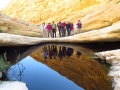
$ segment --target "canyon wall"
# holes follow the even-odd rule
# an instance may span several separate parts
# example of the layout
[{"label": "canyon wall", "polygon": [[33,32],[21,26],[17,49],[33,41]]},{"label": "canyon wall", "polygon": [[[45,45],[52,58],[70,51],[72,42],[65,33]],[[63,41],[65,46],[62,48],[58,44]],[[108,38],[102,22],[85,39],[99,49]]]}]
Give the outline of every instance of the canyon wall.
[{"label": "canyon wall", "polygon": [[[83,30],[88,30],[95,29],[101,26],[102,27],[108,26],[112,24],[113,23],[106,20],[103,20],[103,18],[101,18],[101,14],[103,15],[105,11],[105,10],[109,8],[108,6],[111,6],[110,3],[111,3],[110,0],[21,0],[12,0],[12,2],[3,10],[5,14],[6,14],[12,17],[17,18],[21,18],[21,19],[29,21],[36,24],[41,24],[43,21],[48,22],[52,22],[53,20],[57,22],[58,21],[71,21],[75,23],[80,19],[82,20],[83,26]],[[108,9],[104,16],[107,16],[104,18],[107,19],[106,17],[109,16],[111,16],[107,14],[109,13],[110,15],[109,10]],[[95,22],[96,26],[92,28],[93,24],[93,22]],[[116,3],[112,1],[112,7],[113,7],[114,3],[116,6]],[[113,0],[115,1],[117,0]],[[111,10],[110,12],[112,12]],[[99,25],[100,24],[102,25]]]},{"label": "canyon wall", "polygon": [[75,1],[71,0],[21,0],[23,1],[19,0],[12,0],[12,2],[6,7],[8,8],[5,8],[4,12],[8,15],[12,17],[19,18],[21,18],[28,21],[35,23],[40,23],[42,21],[48,21],[46,22],[54,20],[56,21],[61,20],[67,20],[67,19],[76,21],[78,19],[83,17],[87,14],[88,14],[97,9],[96,7],[100,6],[99,5],[99,4],[108,2],[108,0],[103,0],[105,1],[101,0],[73,0]]},{"label": "canyon wall", "polygon": [[[43,23],[41,22],[45,21],[46,23],[48,22],[52,22],[53,20],[56,22],[60,21],[58,20],[65,21],[70,21],[74,22],[74,25],[80,18],[82,22],[82,32],[86,32],[87,33],[82,33],[74,36],[63,38],[49,39],[51,38],[45,39],[36,39],[38,44],[39,43],[48,42],[73,42],[77,43],[104,42],[113,42],[120,41],[120,26],[119,28],[120,22],[120,3],[115,3],[118,1],[116,0],[73,0],[75,1],[69,0],[21,0],[12,0],[10,4],[3,10],[4,13],[10,16],[10,17],[7,16],[0,12],[0,30],[4,31],[6,33],[13,34],[17,34],[29,36],[42,37],[42,31],[40,27],[36,25]],[[7,34],[1,34],[1,42],[5,44],[4,45],[8,44],[9,42],[5,35],[9,35]],[[14,38],[11,37],[11,34],[10,36],[12,41],[13,41]],[[15,42],[18,38],[14,40]],[[33,39],[29,38],[31,42],[31,40]],[[36,44],[36,43],[32,43],[32,44]],[[4,41],[3,39],[4,37]]]}]

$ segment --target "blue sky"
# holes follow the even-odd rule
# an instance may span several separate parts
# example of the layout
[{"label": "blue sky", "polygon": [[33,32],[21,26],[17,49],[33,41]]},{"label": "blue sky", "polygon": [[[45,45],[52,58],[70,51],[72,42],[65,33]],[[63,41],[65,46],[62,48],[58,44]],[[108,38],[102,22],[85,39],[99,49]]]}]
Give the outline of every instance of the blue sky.
[{"label": "blue sky", "polygon": [[4,8],[5,7],[7,7],[5,6],[9,4],[11,0],[0,0],[0,10]]}]

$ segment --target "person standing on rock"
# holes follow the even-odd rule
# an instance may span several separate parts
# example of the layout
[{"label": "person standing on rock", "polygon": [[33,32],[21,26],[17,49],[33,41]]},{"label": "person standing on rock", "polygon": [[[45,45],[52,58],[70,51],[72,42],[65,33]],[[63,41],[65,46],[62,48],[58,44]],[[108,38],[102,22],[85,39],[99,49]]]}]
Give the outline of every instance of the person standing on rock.
[{"label": "person standing on rock", "polygon": [[72,21],[70,24],[70,35],[75,34],[74,31],[74,25]]},{"label": "person standing on rock", "polygon": [[47,26],[46,27],[46,28],[48,32],[48,38],[50,34],[50,37],[52,37],[52,26],[49,22]]},{"label": "person standing on rock", "polygon": [[80,20],[79,19],[77,25],[76,23],[77,27],[77,34],[81,33],[82,24]]},{"label": "person standing on rock", "polygon": [[66,24],[65,20],[62,24],[64,32],[64,36],[66,36]]},{"label": "person standing on rock", "polygon": [[67,33],[69,37],[70,35],[70,27],[71,25],[69,21],[68,21],[66,25]]},{"label": "person standing on rock", "polygon": [[59,37],[63,36],[60,34],[62,33],[61,30],[61,24],[62,24],[60,20],[57,24],[58,29],[59,33]]},{"label": "person standing on rock", "polygon": [[53,20],[52,25],[52,35],[53,33],[52,37],[55,38],[56,38],[56,25]]},{"label": "person standing on rock", "polygon": [[41,27],[43,32],[43,38],[46,38],[47,36],[47,32],[45,22],[43,22]]}]

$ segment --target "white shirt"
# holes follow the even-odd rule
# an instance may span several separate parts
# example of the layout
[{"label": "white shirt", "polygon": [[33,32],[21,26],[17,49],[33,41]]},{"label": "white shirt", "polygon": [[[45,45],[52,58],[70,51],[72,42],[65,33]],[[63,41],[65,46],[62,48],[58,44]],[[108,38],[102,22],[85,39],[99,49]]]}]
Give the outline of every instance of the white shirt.
[{"label": "white shirt", "polygon": [[42,28],[41,26],[42,30],[46,30],[46,25],[43,26],[42,24]]}]

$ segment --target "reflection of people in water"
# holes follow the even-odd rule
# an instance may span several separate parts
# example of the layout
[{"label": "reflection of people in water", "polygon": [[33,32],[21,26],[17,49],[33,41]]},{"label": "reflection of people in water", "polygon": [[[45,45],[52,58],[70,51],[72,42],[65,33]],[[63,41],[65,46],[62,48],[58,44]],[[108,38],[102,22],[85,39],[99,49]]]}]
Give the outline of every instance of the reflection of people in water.
[{"label": "reflection of people in water", "polygon": [[[65,59],[67,55],[68,58],[73,55],[74,49],[69,47],[67,48],[64,46],[59,46],[59,48],[57,51],[57,45],[47,45],[49,46],[44,46],[43,51],[45,60],[46,58],[47,60],[49,56],[50,59],[54,59],[52,58],[56,59],[57,55],[61,61],[64,57]],[[76,54],[79,58],[81,54],[78,50]]]},{"label": "reflection of people in water", "polygon": [[52,59],[53,53],[53,51],[52,46],[48,46],[49,50],[49,55],[50,59]]},{"label": "reflection of people in water", "polygon": [[63,57],[67,58],[66,57],[66,47],[63,46],[62,49]]},{"label": "reflection of people in water", "polygon": [[76,54],[78,58],[81,56],[81,52],[77,51]]},{"label": "reflection of people in water", "polygon": [[55,60],[57,55],[58,54],[57,51],[57,46],[55,45],[53,45],[53,55]]},{"label": "reflection of people in water", "polygon": [[74,51],[74,49],[69,47],[67,49],[66,55],[67,53],[68,59],[71,55],[72,57],[72,55]]},{"label": "reflection of people in water", "polygon": [[63,57],[63,53],[60,45],[59,50],[58,57],[59,57],[61,61]]},{"label": "reflection of people in water", "polygon": [[47,59],[48,57],[48,51],[47,46],[44,46],[43,51],[44,59]]}]

